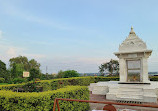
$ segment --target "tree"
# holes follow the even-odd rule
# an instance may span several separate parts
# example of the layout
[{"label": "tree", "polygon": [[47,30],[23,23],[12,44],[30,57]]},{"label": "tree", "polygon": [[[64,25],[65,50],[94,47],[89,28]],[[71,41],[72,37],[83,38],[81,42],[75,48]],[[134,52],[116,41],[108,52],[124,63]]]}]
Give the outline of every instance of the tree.
[{"label": "tree", "polygon": [[6,64],[0,60],[0,77],[5,79],[5,81],[8,75],[7,74]]},{"label": "tree", "polygon": [[74,70],[68,70],[63,72],[64,74],[63,73],[63,78],[75,77],[79,77],[80,74],[76,71]]},{"label": "tree", "polygon": [[13,78],[17,78],[18,77],[17,68],[15,67],[17,67],[16,63],[14,63],[12,64],[11,73],[11,77]]},{"label": "tree", "polygon": [[99,66],[99,72],[103,75],[105,71],[107,71],[111,74],[115,73],[114,72],[118,74],[119,70],[119,62],[116,60],[112,60],[111,58],[110,62],[104,63],[100,65],[102,66]]},{"label": "tree", "polygon": [[28,71],[33,68],[38,69],[39,71],[40,67],[40,63],[38,63],[35,59],[31,59],[30,62],[27,57],[23,56],[19,56],[19,57],[12,58],[9,60],[10,64],[10,68],[16,67],[13,65],[17,64],[23,67],[24,71]]},{"label": "tree", "polygon": [[30,68],[28,58],[24,56],[20,56],[18,57],[12,58],[9,60],[10,64],[10,66],[12,69],[15,64],[19,64],[23,65],[25,71],[29,71],[29,66]]},{"label": "tree", "polygon": [[16,78],[20,76],[21,78],[24,70],[24,68],[23,64],[18,64],[14,63],[12,68],[11,69],[11,74],[12,78]]},{"label": "tree", "polygon": [[39,79],[44,80],[48,79],[46,78],[46,74],[41,73],[41,78]]},{"label": "tree", "polygon": [[29,80],[34,80],[32,79],[40,78],[40,71],[37,69],[36,68],[32,68],[30,71],[30,75]]},{"label": "tree", "polygon": [[56,77],[59,78],[64,78],[75,77],[79,77],[80,75],[77,71],[73,70],[69,70],[65,71],[60,70],[57,75]]},{"label": "tree", "polygon": [[11,71],[9,70],[7,70],[5,81],[7,83],[12,83]]},{"label": "tree", "polygon": [[64,76],[64,71],[60,70],[57,75],[57,78],[63,78]]},{"label": "tree", "polygon": [[40,63],[38,63],[35,59],[31,59],[30,62],[27,57],[23,56],[19,56],[19,57],[12,58],[8,61],[10,62],[11,76],[13,78],[22,77],[23,71],[30,71],[32,69],[36,69],[40,71]]},{"label": "tree", "polygon": [[16,64],[16,72],[18,76],[19,78],[19,76],[22,77],[23,76],[24,66],[23,64]]},{"label": "tree", "polygon": [[35,59],[31,59],[29,62],[29,69],[36,68],[34,69],[39,69],[40,67],[40,63],[38,63]]}]

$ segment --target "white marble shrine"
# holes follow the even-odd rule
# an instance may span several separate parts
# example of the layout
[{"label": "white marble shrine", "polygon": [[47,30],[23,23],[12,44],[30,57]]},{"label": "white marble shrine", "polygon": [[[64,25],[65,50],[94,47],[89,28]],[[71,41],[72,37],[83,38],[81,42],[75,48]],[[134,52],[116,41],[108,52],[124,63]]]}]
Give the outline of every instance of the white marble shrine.
[{"label": "white marble shrine", "polygon": [[119,63],[120,67],[119,72],[120,70],[120,82],[136,82],[149,83],[148,72],[148,65],[147,60],[150,55],[151,55],[152,51],[153,50],[147,50],[147,48],[146,43],[141,40],[135,33],[133,29],[133,27],[131,27],[131,30],[128,37],[123,42],[119,47],[119,52],[114,53],[119,59]]},{"label": "white marble shrine", "polygon": [[91,83],[89,87],[90,91],[92,91],[92,94],[95,94],[106,95],[106,99],[113,100],[129,101],[146,102],[152,102],[157,103],[158,93],[158,82],[152,82],[149,80],[148,73],[148,63],[147,61],[152,52],[152,50],[148,50],[145,42],[142,41],[135,33],[133,29],[133,27],[131,27],[131,30],[128,37],[127,37],[119,47],[119,52],[114,53],[119,59],[120,70],[119,68],[120,75],[120,81],[113,81],[105,82]]}]

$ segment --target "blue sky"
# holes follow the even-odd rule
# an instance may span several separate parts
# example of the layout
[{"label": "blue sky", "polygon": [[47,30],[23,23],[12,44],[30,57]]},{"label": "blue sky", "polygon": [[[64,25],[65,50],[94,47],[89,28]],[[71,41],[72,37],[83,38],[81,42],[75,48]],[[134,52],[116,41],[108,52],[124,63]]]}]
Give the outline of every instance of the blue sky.
[{"label": "blue sky", "polygon": [[34,58],[41,63],[41,69],[44,74],[47,65],[49,73],[55,73],[62,69],[63,70],[74,69],[81,73],[86,72],[98,72],[98,66],[102,63],[109,61],[111,59],[117,59],[113,53],[118,51],[119,44],[127,37],[130,31],[130,27],[133,26],[135,31],[137,35],[141,38],[147,43],[148,49],[152,49],[153,51],[152,55],[149,59],[149,71],[158,71],[158,12],[158,1],[156,0],[114,0],[0,0],[0,59],[7,64],[9,59],[20,55],[26,56],[30,59]]}]

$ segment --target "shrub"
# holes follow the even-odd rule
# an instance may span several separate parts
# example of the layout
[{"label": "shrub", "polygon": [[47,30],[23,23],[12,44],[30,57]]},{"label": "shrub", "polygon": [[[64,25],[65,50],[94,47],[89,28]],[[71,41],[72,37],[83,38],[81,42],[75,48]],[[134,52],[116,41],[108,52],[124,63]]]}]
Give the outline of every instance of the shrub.
[{"label": "shrub", "polygon": [[39,86],[43,86],[44,90],[43,88],[44,91],[51,90],[55,90],[63,87],[69,85],[74,85],[87,86],[91,84],[89,83],[94,83],[95,82],[95,78],[93,77],[75,77],[71,78],[63,78],[59,79],[47,80],[43,80],[39,82],[37,82]]},{"label": "shrub", "polygon": [[16,89],[25,85],[24,83],[20,84],[12,84],[4,85],[0,85],[0,90],[12,90]]},{"label": "shrub", "polygon": [[[49,91],[37,93],[36,92],[30,93],[21,93],[9,91],[1,90],[0,93],[0,106],[1,110],[12,111],[49,111],[53,109],[54,99],[57,98],[65,98],[76,99],[89,100],[89,91],[87,87],[85,86],[67,86],[67,87],[52,91]],[[61,111],[86,111],[89,109],[89,105],[88,103],[76,102],[63,101],[59,101],[59,104]]]},{"label": "shrub", "polygon": [[0,83],[4,83],[5,79],[4,78],[0,78]]},{"label": "shrub", "polygon": [[95,77],[95,82],[104,81],[119,81],[119,77]]},{"label": "shrub", "polygon": [[40,89],[36,86],[38,86],[38,84],[34,82],[32,83],[28,83],[23,86],[22,87],[23,91],[26,92],[40,92]]},{"label": "shrub", "polygon": [[22,83],[26,81],[25,78],[14,78],[12,82],[15,84],[20,83]]},{"label": "shrub", "polygon": [[36,78],[35,81],[40,81],[40,79],[38,78]]},{"label": "shrub", "polygon": [[151,76],[149,77],[150,81],[158,81],[158,76]]},{"label": "shrub", "polygon": [[101,81],[119,81],[119,78],[117,77],[93,77],[87,76],[89,77],[81,77],[65,78],[55,79],[49,80],[45,80],[37,81],[36,84],[33,82],[32,81],[28,83],[24,84],[25,83],[21,84],[18,84],[14,85],[16,84],[6,85],[0,85],[0,90],[3,89],[7,90],[11,90],[21,87],[19,88],[23,87],[23,88],[31,86],[31,84],[36,85],[34,86],[39,86],[43,87],[43,91],[54,90],[61,88],[68,85],[74,85],[87,86],[91,84],[89,83],[95,83]]}]

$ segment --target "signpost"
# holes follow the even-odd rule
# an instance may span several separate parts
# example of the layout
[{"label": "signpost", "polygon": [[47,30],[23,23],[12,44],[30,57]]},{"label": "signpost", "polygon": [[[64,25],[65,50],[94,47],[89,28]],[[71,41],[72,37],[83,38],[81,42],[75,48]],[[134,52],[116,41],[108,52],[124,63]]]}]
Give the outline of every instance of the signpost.
[{"label": "signpost", "polygon": [[30,75],[30,73],[29,72],[25,72],[24,70],[23,75],[23,77],[29,77]]}]

